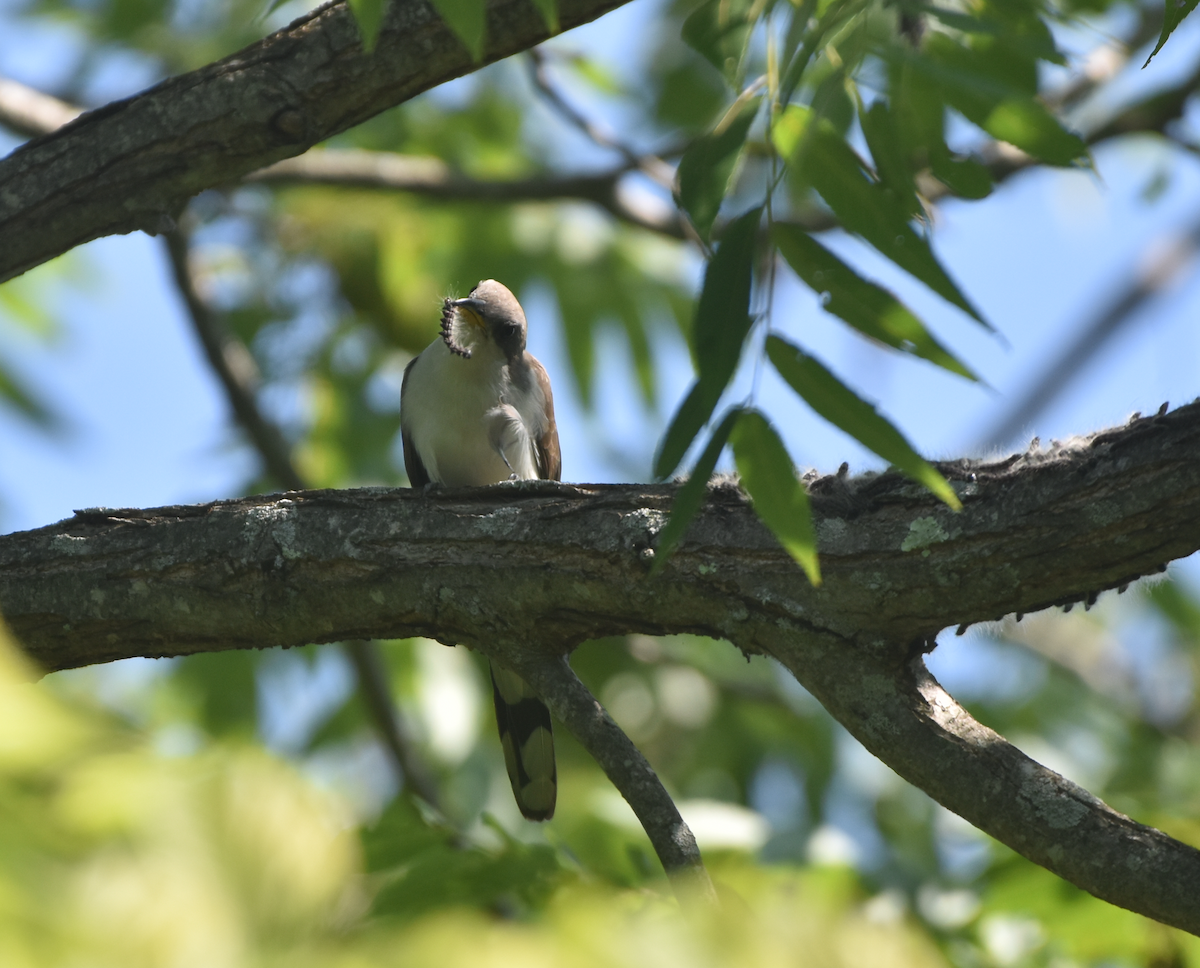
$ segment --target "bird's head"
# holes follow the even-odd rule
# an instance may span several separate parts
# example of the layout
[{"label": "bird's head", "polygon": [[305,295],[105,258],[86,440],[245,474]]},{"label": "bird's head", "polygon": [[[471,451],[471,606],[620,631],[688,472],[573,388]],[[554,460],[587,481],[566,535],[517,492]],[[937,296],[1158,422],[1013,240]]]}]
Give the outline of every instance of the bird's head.
[{"label": "bird's head", "polygon": [[492,342],[508,360],[518,356],[525,350],[527,325],[524,313],[517,299],[507,287],[494,280],[482,280],[465,299],[445,299],[442,317],[442,338],[451,352],[469,359],[473,350],[481,343]]}]

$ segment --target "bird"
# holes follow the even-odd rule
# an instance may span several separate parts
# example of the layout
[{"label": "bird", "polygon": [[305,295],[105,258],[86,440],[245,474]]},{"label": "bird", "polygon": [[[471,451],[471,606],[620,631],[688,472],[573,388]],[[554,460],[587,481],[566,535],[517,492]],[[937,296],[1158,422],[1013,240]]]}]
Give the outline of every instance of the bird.
[{"label": "bird", "polygon": [[[405,468],[412,486],[479,486],[511,480],[561,479],[561,455],[549,376],[541,363],[526,350],[527,318],[510,289],[494,279],[480,281],[465,298],[444,299],[440,334],[405,369],[401,387],[401,431]],[[507,770],[517,805],[526,819],[538,821],[551,819],[556,805],[557,782],[552,726],[548,708],[524,680],[492,659],[490,667],[496,717]]]}]

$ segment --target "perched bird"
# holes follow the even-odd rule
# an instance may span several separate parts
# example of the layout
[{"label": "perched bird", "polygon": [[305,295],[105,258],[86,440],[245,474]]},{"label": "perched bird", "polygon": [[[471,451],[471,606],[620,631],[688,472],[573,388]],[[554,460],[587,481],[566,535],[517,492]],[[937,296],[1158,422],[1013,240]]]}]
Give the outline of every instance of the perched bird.
[{"label": "perched bird", "polygon": [[[444,300],[441,335],[407,365],[401,391],[401,430],[405,464],[411,485],[479,486],[508,480],[561,479],[561,458],[550,383],[545,369],[526,349],[527,324],[523,310],[511,291],[495,280],[482,280],[466,298]],[[548,709],[521,678],[492,661],[491,673],[497,721],[513,793],[523,815],[532,821],[552,818],[556,800],[556,773],[551,722]]]}]

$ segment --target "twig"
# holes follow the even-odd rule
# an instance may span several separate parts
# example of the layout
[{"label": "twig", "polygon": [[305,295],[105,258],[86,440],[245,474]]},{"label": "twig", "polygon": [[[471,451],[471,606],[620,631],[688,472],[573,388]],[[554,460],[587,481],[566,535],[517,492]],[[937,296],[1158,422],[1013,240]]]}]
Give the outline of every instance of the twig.
[{"label": "twig", "polygon": [[687,143],[661,152],[638,152],[624,142],[614,137],[579,112],[565,99],[552,82],[546,69],[546,54],[539,48],[533,48],[527,51],[533,85],[564,118],[599,146],[617,151],[624,157],[628,168],[638,170],[666,189],[672,190],[675,174],[673,167],[664,161],[664,157],[682,154],[687,149]]},{"label": "twig", "polygon": [[315,149],[294,158],[286,159],[246,176],[246,181],[273,184],[323,184],[400,191],[451,201],[476,201],[505,203],[578,199],[598,205],[617,218],[634,226],[675,238],[684,237],[678,217],[665,203],[658,212],[622,191],[620,181],[630,170],[625,166],[591,175],[561,176],[548,175],[507,181],[476,180],[454,172],[440,160],[360,150]]},{"label": "twig", "polygon": [[716,904],[716,895],[692,833],[648,761],[573,672],[564,656],[526,656],[526,657],[514,667],[538,692],[558,720],[562,722],[596,761],[633,810],[646,832],[682,904],[697,900]]},{"label": "twig", "polygon": [[266,466],[267,474],[288,490],[304,489],[305,483],[291,460],[289,446],[276,426],[264,418],[257,405],[256,394],[260,380],[257,366],[247,347],[228,330],[202,300],[196,290],[188,262],[188,241],[183,232],[177,229],[163,235],[175,285],[187,308],[189,318],[212,369],[219,379],[238,424],[245,430]]},{"label": "twig", "polygon": [[620,140],[613,137],[574,108],[561,94],[551,82],[546,69],[546,56],[540,48],[533,48],[526,52],[532,81],[535,87],[558,113],[580,130],[591,140],[599,146],[617,151],[624,157],[629,167],[639,167],[644,156]]},{"label": "twig", "polygon": [[5,78],[0,78],[0,124],[19,134],[34,137],[57,129],[81,114],[83,110],[18,82]]}]

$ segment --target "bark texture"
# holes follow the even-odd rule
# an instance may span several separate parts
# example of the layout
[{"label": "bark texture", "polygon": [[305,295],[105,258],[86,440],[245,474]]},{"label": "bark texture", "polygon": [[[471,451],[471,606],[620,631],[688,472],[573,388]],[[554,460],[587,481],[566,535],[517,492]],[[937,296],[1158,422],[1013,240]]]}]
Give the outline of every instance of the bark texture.
[{"label": "bark texture", "polygon": [[419,634],[478,648],[522,672],[553,696],[548,662],[587,638],[611,634],[692,632],[727,639],[742,650],[776,656],[872,752],[930,795],[1019,852],[1101,898],[1200,934],[1200,852],[1136,823],[1027,757],[973,719],[930,677],[921,658],[940,629],[1093,598],[1200,548],[1200,404],[1107,431],[995,462],[962,461],[940,465],[965,504],[957,515],[897,474],[820,478],[810,483],[825,582],[813,589],[754,516],[743,494],[732,484],[714,487],[682,546],[659,576],[648,574],[676,486],[599,486],[534,482],[424,493],[401,489],[296,492],[198,506],[126,511],[91,509],[55,526],[0,538],[0,608],[33,657],[50,670],[125,657]]},{"label": "bark texture", "polygon": [[[371,54],[363,51],[356,23],[344,0],[320,7],[280,31],[223,60],[167,80],[142,93],[86,113],[53,132],[25,144],[0,162],[0,283],[95,237],[141,230],[154,234],[169,231],[188,199],[207,188],[235,182],[252,171],[296,154],[436,85],[479,68],[427,0],[391,0],[377,46]],[[489,0],[484,61],[489,63],[538,44],[550,35],[531,0]],[[587,22],[628,0],[558,0],[562,30]]]}]

